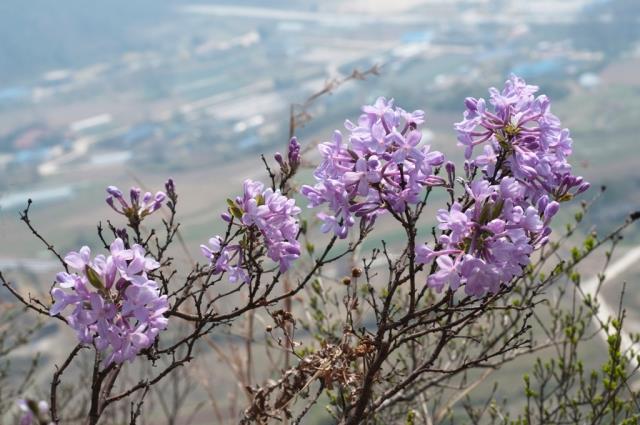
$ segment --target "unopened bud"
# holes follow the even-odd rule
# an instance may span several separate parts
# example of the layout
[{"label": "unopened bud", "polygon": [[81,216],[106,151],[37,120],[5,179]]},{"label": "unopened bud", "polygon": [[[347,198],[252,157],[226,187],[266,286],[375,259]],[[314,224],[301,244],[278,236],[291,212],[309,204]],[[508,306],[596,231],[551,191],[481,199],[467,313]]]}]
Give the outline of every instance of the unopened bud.
[{"label": "unopened bud", "polygon": [[172,178],[170,178],[166,181],[165,186],[165,188],[168,195],[171,196],[175,191],[175,184]]},{"label": "unopened bud", "polygon": [[544,218],[546,222],[549,222],[552,217],[559,211],[560,205],[558,202],[552,201],[545,207],[544,214]]},{"label": "unopened bud", "polygon": [[141,193],[141,189],[136,187],[132,187],[130,191],[130,197],[132,204],[137,205],[139,202]]},{"label": "unopened bud", "polygon": [[470,110],[472,111],[476,111],[477,107],[477,99],[476,99],[472,97],[467,97],[464,102],[466,107]]},{"label": "unopened bud", "polygon": [[283,158],[282,154],[280,152],[276,152],[274,156],[274,158],[279,165],[282,166],[284,165]]},{"label": "unopened bud", "polygon": [[590,188],[590,184],[587,182],[583,183],[578,187],[576,194],[579,194],[584,192]]},{"label": "unopened bud", "polygon": [[289,164],[292,170],[296,170],[301,160],[301,147],[296,137],[291,137],[288,148],[288,158]]},{"label": "unopened bud", "polygon": [[454,173],[455,171],[455,165],[453,162],[449,161],[447,161],[445,165],[445,168],[448,173]]}]

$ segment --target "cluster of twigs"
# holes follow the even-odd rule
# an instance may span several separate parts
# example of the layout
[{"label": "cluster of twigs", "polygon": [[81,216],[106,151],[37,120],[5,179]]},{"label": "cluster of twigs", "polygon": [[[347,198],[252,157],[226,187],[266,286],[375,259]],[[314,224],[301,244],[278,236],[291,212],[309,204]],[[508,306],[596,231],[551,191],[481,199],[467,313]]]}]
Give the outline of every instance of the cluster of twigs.
[{"label": "cluster of twigs", "polygon": [[[583,250],[574,251],[565,261],[561,251],[592,203],[583,203],[575,224],[568,226],[564,235],[547,247],[522,275],[496,292],[481,299],[458,295],[449,291],[440,296],[411,283],[419,274],[411,267],[411,219],[403,223],[408,234],[409,244],[397,258],[392,257],[385,243],[348,276],[338,280],[347,285],[347,291],[340,303],[342,314],[332,320],[343,326],[322,326],[320,350],[300,357],[298,366],[287,370],[279,380],[253,390],[254,402],[245,412],[244,420],[266,423],[281,410],[290,418],[291,399],[298,388],[308,389],[314,385],[329,396],[332,415],[339,424],[375,423],[403,423],[409,416],[414,423],[440,423],[449,418],[456,407],[468,413],[474,424],[489,410],[486,403],[481,413],[469,400],[469,394],[504,364],[545,350],[556,349],[567,357],[560,364],[567,368],[576,367],[577,345],[591,340],[600,332],[606,331],[608,324],[596,321],[597,304],[587,298],[583,307],[579,309],[580,287],[576,278],[578,266],[597,249],[609,244],[602,279],[622,232],[639,218],[634,213],[621,225],[603,237],[590,234]],[[539,401],[542,411],[552,398],[563,394],[569,403],[569,390],[574,383],[552,375],[547,379],[558,379],[561,385],[552,389]],[[329,389],[321,370],[342,370],[344,364],[351,364],[349,371],[341,376],[356,376],[356,380],[331,380],[337,384]],[[339,341],[336,347],[348,340],[360,348],[357,361],[351,350],[338,350],[339,355],[325,356],[328,341]],[[605,399],[592,423],[606,423],[610,418]],[[626,386],[637,369],[624,370],[614,393]],[[568,292],[572,293],[572,311],[564,311]],[[635,393],[630,391],[628,400],[633,407],[637,404]],[[618,358],[618,363],[635,354],[625,351]],[[508,409],[496,423],[508,423]],[[551,415],[542,415],[540,423],[551,423]],[[538,340],[534,335],[533,326],[546,338]],[[324,294],[322,308],[326,310],[328,297]],[[269,395],[277,393],[270,404],[266,404]],[[573,284],[569,289],[560,283],[566,281]],[[621,333],[621,316],[616,325]],[[301,407],[301,414],[305,414],[309,407]],[[579,335],[575,323],[581,323]],[[387,276],[381,283],[379,277],[383,274]],[[588,326],[595,321],[597,329]],[[493,401],[493,391],[487,400]],[[522,423],[539,423],[531,420]]]}]

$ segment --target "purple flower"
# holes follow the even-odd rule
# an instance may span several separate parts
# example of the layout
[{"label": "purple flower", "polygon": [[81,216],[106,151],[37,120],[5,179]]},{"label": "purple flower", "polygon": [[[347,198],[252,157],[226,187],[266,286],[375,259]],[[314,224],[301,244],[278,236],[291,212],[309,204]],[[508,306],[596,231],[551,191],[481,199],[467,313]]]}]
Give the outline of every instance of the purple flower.
[{"label": "purple flower", "polygon": [[499,288],[501,276],[497,267],[480,259],[470,255],[466,255],[460,267],[460,275],[465,281],[465,292],[469,295],[480,297],[484,296],[488,292],[496,292]]},{"label": "purple flower", "polygon": [[[168,196],[164,192],[159,191],[154,196],[151,192],[147,192],[142,195],[140,188],[132,187],[130,191],[130,199],[128,203],[121,191],[116,186],[110,186],[106,189],[109,196],[106,199],[107,204],[111,206],[116,212],[125,216],[131,221],[138,222],[159,209]],[[168,193],[175,198],[175,186],[172,179],[169,179],[165,185]]]},{"label": "purple flower", "polygon": [[448,256],[439,256],[436,260],[438,267],[437,272],[429,276],[428,283],[429,286],[434,288],[437,292],[441,292],[445,285],[447,285],[453,290],[457,289],[461,279],[459,269],[460,265],[458,260],[455,260]]},{"label": "purple flower", "polygon": [[467,215],[462,212],[462,206],[457,202],[453,204],[449,210],[442,209],[437,212],[437,219],[440,223],[438,227],[442,230],[447,230],[451,239],[456,242],[460,241],[469,229],[469,219]]},{"label": "purple flower", "polygon": [[[438,251],[422,247],[415,253],[418,264],[429,264],[436,258],[436,271],[428,277],[427,284],[440,292],[447,284],[452,290],[463,285],[467,294],[478,297],[495,292],[522,274],[524,268],[530,263],[531,254],[547,242],[551,233],[550,222],[559,210],[560,203],[588,189],[589,185],[580,177],[573,176],[567,159],[571,152],[571,141],[568,129],[561,129],[559,120],[550,111],[550,102],[546,96],[533,97],[538,87],[528,85],[520,78],[512,76],[502,91],[491,88],[489,104],[483,99],[466,98],[464,119],[455,125],[459,144],[465,148],[465,157],[471,159],[476,146],[483,145],[483,153],[465,163],[465,195],[446,209],[439,210],[437,216],[442,233],[438,238]],[[453,167],[447,167],[450,187],[455,177]]]},{"label": "purple flower", "polygon": [[37,402],[29,399],[18,399],[16,402],[21,413],[19,421],[19,425],[39,425],[43,424],[56,425],[52,422],[50,422],[46,419],[48,416],[49,406],[46,401],[41,401]]},{"label": "purple flower", "polygon": [[202,254],[210,260],[214,259],[216,255],[220,253],[222,249],[222,240],[220,236],[216,236],[209,239],[209,246],[205,245],[200,246]]},{"label": "purple flower", "polygon": [[357,160],[354,167],[354,171],[345,172],[343,176],[343,181],[346,187],[352,187],[351,191],[361,196],[368,196],[370,184],[380,182],[381,177],[377,170],[379,163],[376,157],[372,156],[368,161],[361,157]]},{"label": "purple flower", "polygon": [[94,345],[96,349],[104,353],[104,362],[105,366],[113,362],[120,363],[134,358],[142,349],[149,348],[161,330],[167,329],[167,320],[163,315],[169,308],[166,295],[161,295],[157,284],[146,274],[160,266],[154,259],[145,256],[144,249],[137,244],[126,250],[123,241],[117,239],[110,245],[110,256],[98,255],[92,259],[90,249],[83,246],[79,252],[72,252],[65,256],[65,261],[76,273],[58,273],[55,284],[51,292],[54,302],[50,310],[51,315],[63,314],[69,324],[75,331],[80,342]]},{"label": "purple flower", "polygon": [[67,254],[64,259],[67,264],[73,268],[80,270],[80,269],[84,269],[87,264],[89,264],[91,252],[90,248],[84,245],[78,252],[72,251]]},{"label": "purple flower", "polygon": [[444,164],[444,156],[439,152],[430,152],[429,146],[421,143],[421,133],[418,128],[424,121],[424,114],[421,110],[409,113],[393,105],[393,101],[380,97],[374,104],[362,108],[363,113],[356,123],[347,120],[345,127],[350,133],[346,142],[340,132],[336,131],[332,140],[318,146],[323,161],[313,173],[317,183],[313,186],[304,185],[300,193],[310,201],[310,208],[326,204],[330,213],[320,212],[317,217],[323,221],[322,232],[332,231],[341,238],[345,238],[357,218],[371,224],[377,216],[388,211],[402,212],[411,205],[417,204],[422,198],[421,193],[427,186],[444,185],[444,180],[434,175],[434,168]]},{"label": "purple flower", "polygon": [[[202,254],[209,260],[213,267],[213,274],[228,272],[230,282],[247,282],[251,276],[248,272],[247,255],[255,255],[264,248],[263,252],[267,257],[278,264],[281,272],[288,270],[291,265],[300,255],[300,246],[297,240],[299,229],[299,224],[297,218],[301,210],[295,205],[295,201],[270,188],[265,189],[263,184],[247,179],[244,183],[244,193],[234,201],[228,199],[229,213],[224,215],[223,219],[233,225],[240,227],[239,236],[243,238],[242,243],[226,241],[221,236],[216,236],[210,239],[208,245],[201,245]],[[247,252],[250,246],[254,246],[254,252]],[[234,217],[238,220],[233,221],[230,217]]]},{"label": "purple flower", "polygon": [[[316,215],[323,223],[320,230],[324,233],[334,232],[339,238],[345,238],[348,232],[349,225],[344,222],[340,220],[335,216],[321,212]],[[353,222],[352,217],[351,220],[347,220],[347,223]]]},{"label": "purple flower", "polygon": [[530,254],[545,242],[550,230],[548,226],[551,218],[557,211],[558,206],[556,202],[549,203],[545,198],[540,201],[540,207],[535,207],[529,203],[533,200],[524,195],[525,191],[522,184],[509,177],[492,186],[485,180],[476,180],[466,187],[467,198],[471,201],[464,205],[455,201],[450,208],[439,210],[437,216],[442,234],[439,238],[440,249],[436,251],[420,246],[416,251],[416,262],[420,264],[428,264],[436,258],[436,272],[428,277],[427,284],[439,292],[446,286],[454,290],[463,285],[467,294],[480,297],[489,292],[496,292],[502,283],[507,283],[521,274],[523,269],[530,261]]},{"label": "purple flower", "polygon": [[534,97],[539,87],[527,85],[520,77],[511,76],[501,92],[494,88],[490,89],[489,107],[484,99],[469,98],[464,102],[467,108],[461,122],[455,124],[459,144],[465,147],[465,158],[471,158],[475,147],[483,144],[483,153],[473,159],[473,164],[478,167],[489,177],[512,176],[519,180],[526,191],[534,200],[547,194],[559,201],[567,200],[587,189],[588,185],[582,186],[582,178],[571,175],[571,167],[567,160],[572,151],[569,130],[561,128],[561,124],[558,118],[550,112],[550,100],[544,95]]}]

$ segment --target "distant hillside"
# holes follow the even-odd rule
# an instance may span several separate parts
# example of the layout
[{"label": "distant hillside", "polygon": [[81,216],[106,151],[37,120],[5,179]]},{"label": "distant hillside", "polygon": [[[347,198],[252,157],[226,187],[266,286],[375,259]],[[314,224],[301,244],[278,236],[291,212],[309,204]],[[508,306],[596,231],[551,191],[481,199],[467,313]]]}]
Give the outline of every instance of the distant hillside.
[{"label": "distant hillside", "polygon": [[108,58],[125,50],[142,47],[145,41],[136,36],[136,28],[155,24],[166,18],[172,6],[177,0],[166,1],[144,0],[110,0],[106,1],[66,0],[62,1],[54,0],[1,0],[0,6],[0,85],[5,86],[12,83],[30,80],[47,70],[72,66],[79,66]]},{"label": "distant hillside", "polygon": [[[125,51],[143,49],[156,46],[161,43],[140,35],[151,32],[156,26],[175,24],[175,6],[187,3],[222,3],[218,1],[192,0],[43,0],[0,0],[0,83],[0,88],[31,81],[50,69],[82,66],[101,61],[109,60]],[[260,0],[228,0],[233,4],[253,4]]]},{"label": "distant hillside", "polygon": [[640,0],[598,0],[584,10],[574,26],[572,35],[575,39],[579,48],[602,51],[612,57],[624,52],[640,40]]}]

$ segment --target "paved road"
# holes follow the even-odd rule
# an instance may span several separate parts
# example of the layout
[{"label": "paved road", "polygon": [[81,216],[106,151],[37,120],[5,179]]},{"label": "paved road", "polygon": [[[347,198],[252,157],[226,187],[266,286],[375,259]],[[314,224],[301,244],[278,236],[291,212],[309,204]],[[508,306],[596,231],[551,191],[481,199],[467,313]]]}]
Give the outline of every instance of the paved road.
[{"label": "paved road", "polygon": [[[632,249],[619,259],[610,265],[606,271],[603,284],[614,279],[640,260],[640,246]],[[604,297],[598,297],[600,304],[600,308],[597,315],[602,322],[606,322],[608,318],[617,316],[617,305],[612,305],[608,304]],[[582,291],[585,295],[590,294],[593,298],[597,297],[598,281],[598,277],[594,276],[581,284]],[[633,344],[628,334],[623,327],[621,346],[622,351],[632,348]],[[636,322],[632,322],[627,318],[625,326],[628,330],[631,324],[631,328],[636,329],[640,329],[640,323]],[[632,366],[636,367],[639,365],[635,356],[632,360]],[[603,331],[598,334],[606,342],[607,336]]]}]

